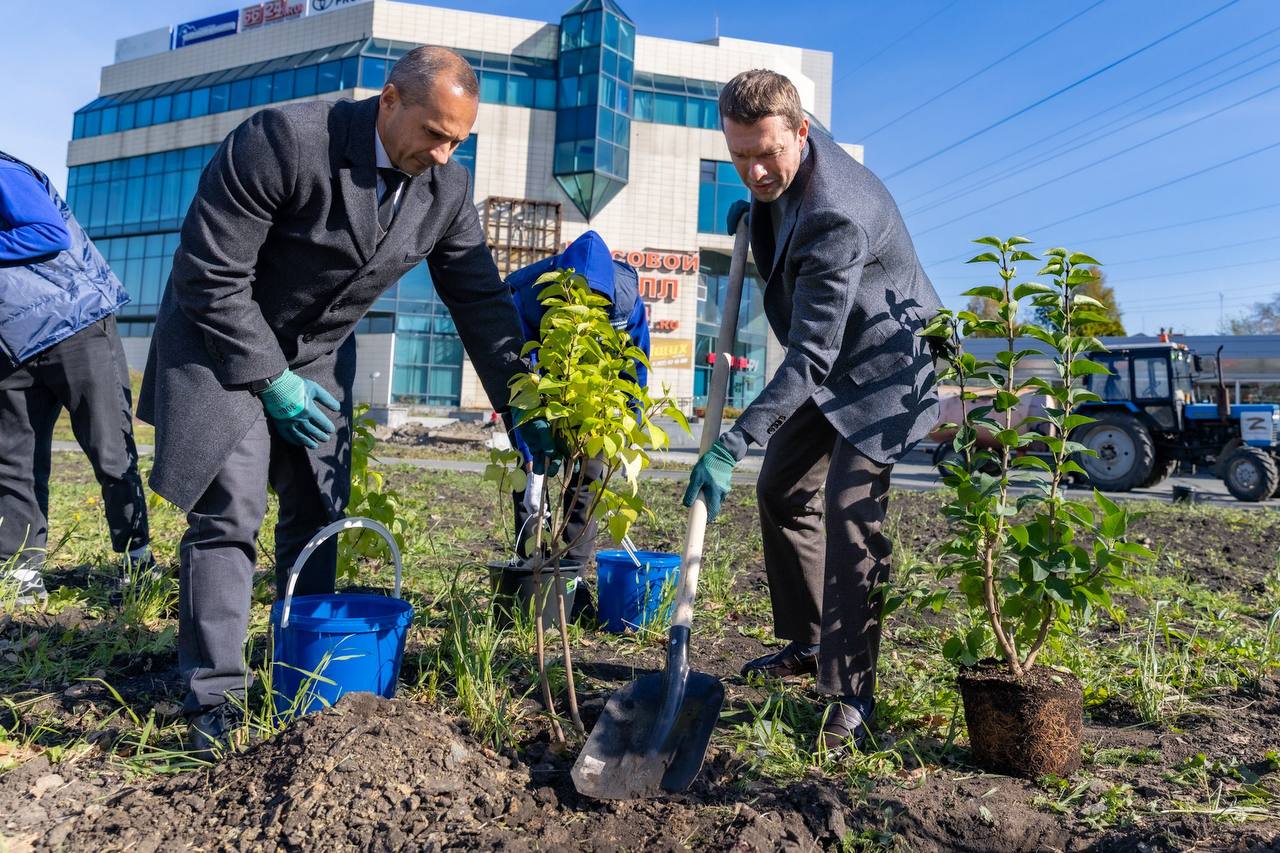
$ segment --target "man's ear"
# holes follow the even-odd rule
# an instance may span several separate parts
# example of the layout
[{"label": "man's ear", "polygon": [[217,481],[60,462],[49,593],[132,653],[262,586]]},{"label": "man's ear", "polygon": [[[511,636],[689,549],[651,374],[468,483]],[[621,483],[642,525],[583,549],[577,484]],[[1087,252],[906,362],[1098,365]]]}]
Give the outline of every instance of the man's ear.
[{"label": "man's ear", "polygon": [[399,93],[393,84],[387,82],[379,98],[380,104],[389,109],[394,108],[400,99]]},{"label": "man's ear", "polygon": [[802,146],[807,140],[809,132],[809,121],[807,117],[801,120],[802,121],[797,130],[797,134],[800,140]]}]

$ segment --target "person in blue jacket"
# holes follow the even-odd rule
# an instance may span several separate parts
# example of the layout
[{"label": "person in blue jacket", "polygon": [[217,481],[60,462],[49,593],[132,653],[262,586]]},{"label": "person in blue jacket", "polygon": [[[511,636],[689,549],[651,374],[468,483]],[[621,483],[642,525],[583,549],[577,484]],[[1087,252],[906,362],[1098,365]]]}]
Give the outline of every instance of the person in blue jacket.
[{"label": "person in blue jacket", "polygon": [[[628,333],[632,341],[648,355],[650,350],[650,338],[646,307],[640,297],[637,270],[624,262],[615,260],[603,239],[594,231],[588,230],[569,245],[563,252],[511,273],[507,278],[526,341],[538,340],[541,321],[545,310],[538,299],[538,278],[546,272],[571,268],[585,279],[592,290],[610,300],[609,315],[611,325]],[[594,555],[596,524],[587,517],[590,484],[602,475],[602,462],[592,459],[570,474],[573,480],[565,496],[564,511],[567,517],[564,541],[574,543],[565,558],[586,565]],[[514,495],[517,554],[522,558],[528,557],[535,541],[535,522],[528,521],[535,510],[532,501],[526,501],[524,491]],[[591,597],[580,589],[574,600],[574,616],[592,610]],[[535,460],[517,434],[516,445],[524,456],[527,468],[539,473],[541,460]],[[640,387],[646,387],[649,378],[644,363],[635,362],[633,376]]]},{"label": "person in blue jacket", "polygon": [[124,579],[142,570],[153,571],[147,513],[132,431],[132,401],[127,363],[113,315],[130,297],[43,172],[0,151],[0,567],[10,566],[20,604],[47,598],[40,571],[47,539],[48,486],[51,469],[53,429],[64,406],[68,411],[73,432],[92,465],[101,489],[113,549],[123,555]]}]

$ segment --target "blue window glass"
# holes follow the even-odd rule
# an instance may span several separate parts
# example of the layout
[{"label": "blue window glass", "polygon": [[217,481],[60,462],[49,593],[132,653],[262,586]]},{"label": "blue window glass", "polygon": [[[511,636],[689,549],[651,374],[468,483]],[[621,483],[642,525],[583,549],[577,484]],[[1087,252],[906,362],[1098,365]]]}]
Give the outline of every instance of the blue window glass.
[{"label": "blue window glass", "polygon": [[316,93],[317,77],[317,66],[311,65],[296,70],[294,76],[294,97],[299,98],[312,96]]},{"label": "blue window glass", "polygon": [[203,116],[209,114],[211,93],[209,87],[202,87],[191,92],[191,101],[190,114],[192,118]]},{"label": "blue window glass", "polygon": [[470,173],[474,182],[477,142],[476,134],[472,134],[454,150],[453,158],[467,169]]},{"label": "blue window glass", "polygon": [[635,29],[633,25],[625,21],[619,21],[619,43],[618,50],[621,55],[628,58],[634,58],[635,37]]},{"label": "blue window glass", "polygon": [[101,227],[105,225],[109,198],[108,184],[97,184],[92,199],[92,204],[90,216],[90,221],[94,227]]},{"label": "blue window glass", "polygon": [[562,18],[560,33],[561,38],[560,47],[561,52],[574,49],[578,46],[581,33],[581,15],[570,15]]},{"label": "blue window glass", "polygon": [[229,109],[234,110],[245,108],[249,106],[250,98],[251,81],[248,79],[236,80],[231,84],[229,102]]},{"label": "blue window glass", "polygon": [[685,97],[662,93],[654,93],[654,122],[667,124],[684,125]]},{"label": "blue window glass", "polygon": [[637,88],[636,93],[635,110],[635,115],[637,122],[652,122],[653,118],[653,92],[646,91],[641,88]]},{"label": "blue window glass", "polygon": [[481,71],[479,75],[480,89],[480,98],[481,102],[499,104],[503,103],[504,74],[488,71]]},{"label": "blue window glass", "polygon": [[272,86],[273,100],[278,101],[293,99],[293,87],[294,73],[292,69],[279,71],[274,74]]},{"label": "blue window glass", "polygon": [[143,177],[146,173],[146,165],[147,159],[145,155],[140,155],[128,159],[126,165],[126,174],[128,178]]},{"label": "blue window glass", "polygon": [[556,143],[553,170],[556,173],[567,173],[572,171],[574,167],[574,161],[575,141],[566,141]]},{"label": "blue window glass", "polygon": [[125,194],[125,201],[123,217],[123,223],[127,225],[135,225],[141,221],[143,188],[143,181],[136,179],[126,181]]},{"label": "blue window glass", "polygon": [[599,82],[600,78],[598,74],[588,74],[579,78],[578,105],[593,105],[599,102]]},{"label": "blue window glass", "polygon": [[182,166],[183,155],[182,150],[170,150],[163,153],[163,160],[162,171],[166,172],[180,170]]},{"label": "blue window glass", "polygon": [[118,107],[106,107],[102,112],[102,129],[100,133],[107,134],[116,132],[117,127]]},{"label": "blue window glass", "polygon": [[171,120],[171,97],[167,95],[163,95],[154,99],[153,116],[153,123],[158,124],[166,123]]},{"label": "blue window glass", "polygon": [[85,136],[85,124],[86,114],[82,113],[75,113],[73,120],[73,138],[81,138]]},{"label": "blue window glass", "polygon": [[618,54],[613,50],[606,48],[603,52],[602,65],[602,69],[605,73],[616,76],[618,72]]},{"label": "blue window glass", "polygon": [[343,59],[341,70],[341,75],[340,88],[344,89],[355,88],[358,83],[359,57],[355,56]]},{"label": "blue window glass", "polygon": [[102,114],[100,110],[95,110],[85,114],[85,136],[95,136],[101,134],[101,122]]},{"label": "blue window glass", "polygon": [[155,99],[148,98],[137,102],[135,110],[135,127],[146,127],[153,125],[153,118],[155,103]]},{"label": "blue window glass", "polygon": [[384,87],[388,70],[387,60],[368,56],[362,58],[361,77],[361,86],[365,88],[380,89]]},{"label": "blue window glass", "polygon": [[599,76],[599,96],[597,102],[604,106],[612,108],[616,106],[617,102],[617,92],[618,84],[615,78],[603,74]]},{"label": "blue window glass", "polygon": [[602,37],[602,13],[598,10],[593,10],[582,15],[582,29],[580,39],[583,45],[597,45],[601,43]]},{"label": "blue window glass", "polygon": [[604,139],[611,141],[614,134],[614,113],[607,109],[602,109],[598,111],[598,121],[597,134]]},{"label": "blue window glass", "polygon": [[506,97],[505,102],[509,105],[531,108],[535,106],[535,81],[531,78],[508,75],[506,85]]},{"label": "blue window glass", "polygon": [[143,197],[143,205],[142,222],[154,222],[159,219],[163,195],[163,176],[156,174],[146,176]]},{"label": "blue window glass", "polygon": [[602,171],[613,173],[615,172],[614,161],[614,146],[610,143],[601,140],[597,140],[596,153],[596,168]]},{"label": "blue window glass", "polygon": [[604,18],[604,44],[616,50],[619,46],[619,29],[620,20],[615,16],[611,14],[606,14]]},{"label": "blue window glass", "polygon": [[117,131],[123,132],[135,128],[135,105],[131,103],[122,105],[118,108],[117,115]]},{"label": "blue window glass", "polygon": [[165,220],[176,219],[180,214],[180,200],[182,180],[182,174],[178,170],[164,174],[163,179],[160,219]]},{"label": "blue window glass", "polygon": [[614,125],[614,134],[613,141],[617,144],[629,148],[630,130],[630,120],[622,115],[618,115],[615,120]]},{"label": "blue window glass", "polygon": [[553,79],[539,79],[535,81],[535,107],[539,109],[554,109],[556,105],[556,81]]},{"label": "blue window glass", "polygon": [[706,99],[690,97],[687,101],[687,112],[686,119],[689,126],[715,130],[719,128],[717,102]]},{"label": "blue window glass", "polygon": [[272,101],[272,75],[268,74],[253,77],[250,82],[250,106],[258,106],[266,104]]},{"label": "blue window glass", "polygon": [[705,233],[722,233],[729,208],[737,200],[748,200],[749,196],[746,188],[740,181],[732,163],[724,161],[715,161],[703,160],[700,166],[698,231]]},{"label": "blue window glass", "polygon": [[106,219],[106,226],[118,226],[122,224],[125,206],[125,180],[116,180],[108,184],[108,201]]},{"label": "blue window glass", "polygon": [[190,117],[190,104],[191,92],[179,92],[172,95],[172,119],[176,121],[186,119]]},{"label": "blue window glass", "polygon": [[621,80],[628,80],[632,78],[634,69],[633,60],[625,57],[620,57],[618,61],[618,75]]},{"label": "blue window glass", "polygon": [[578,101],[578,93],[579,79],[576,77],[568,77],[559,79],[559,93],[558,106],[562,107],[571,107],[576,105]]},{"label": "blue window glass", "polygon": [[321,64],[318,69],[317,93],[336,91],[339,87],[341,72],[341,63],[337,61],[330,61]]}]

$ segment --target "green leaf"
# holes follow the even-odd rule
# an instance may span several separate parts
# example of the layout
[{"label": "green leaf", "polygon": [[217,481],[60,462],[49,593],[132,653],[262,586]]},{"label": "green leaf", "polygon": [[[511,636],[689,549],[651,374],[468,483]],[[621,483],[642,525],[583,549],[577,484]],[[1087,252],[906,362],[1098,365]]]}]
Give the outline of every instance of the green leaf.
[{"label": "green leaf", "polygon": [[1077,293],[1072,296],[1073,305],[1087,306],[1101,308],[1105,309],[1105,305],[1097,299],[1082,293]]},{"label": "green leaf", "polygon": [[1012,247],[1021,245],[1025,245],[1033,243],[1033,241],[1024,237],[1018,236],[1014,236],[1009,238],[1006,242],[1008,246]]},{"label": "green leaf", "polygon": [[975,296],[984,297],[998,303],[1003,301],[1005,295],[1002,288],[994,286],[977,286],[970,289],[961,294],[964,296]]},{"label": "green leaf", "polygon": [[953,636],[949,638],[944,642],[942,650],[943,657],[949,662],[954,663],[959,663],[961,657],[965,650],[965,645],[961,638]]},{"label": "green leaf", "polygon": [[1086,254],[1082,253],[1072,253],[1067,260],[1072,265],[1091,265],[1102,266],[1101,262]]},{"label": "green leaf", "polygon": [[1001,260],[1000,256],[994,253],[989,252],[985,252],[970,258],[966,263],[970,264],[975,263],[986,262],[999,264]]},{"label": "green leaf", "polygon": [[997,392],[994,403],[994,411],[1001,413],[1006,412],[1016,407],[1020,403],[1020,398],[1016,395],[1006,391],[1002,390]]},{"label": "green leaf", "polygon": [[985,236],[971,240],[974,243],[988,245],[997,248],[1001,248],[1002,244],[1001,240],[999,238],[992,236]]},{"label": "green leaf", "polygon": [[1073,378],[1086,375],[1095,375],[1108,376],[1112,375],[1110,369],[1104,365],[1091,361],[1083,359],[1077,359],[1072,362],[1070,374]]},{"label": "green leaf", "polygon": [[1054,293],[1055,291],[1052,287],[1038,282],[1025,282],[1016,286],[1013,291],[1013,299],[1020,300],[1034,294],[1039,294]]}]

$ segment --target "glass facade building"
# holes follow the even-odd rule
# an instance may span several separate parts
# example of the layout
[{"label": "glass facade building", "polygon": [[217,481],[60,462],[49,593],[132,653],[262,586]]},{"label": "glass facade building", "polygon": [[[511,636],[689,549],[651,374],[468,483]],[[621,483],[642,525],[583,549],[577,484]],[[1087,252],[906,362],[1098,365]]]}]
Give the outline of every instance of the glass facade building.
[{"label": "glass facade building", "polygon": [[558,69],[559,77],[553,174],[565,192],[588,221],[628,183],[632,90],[634,74],[635,24],[612,0],[582,0],[561,18]]},{"label": "glass facade building", "polygon": [[[716,100],[724,83],[744,67],[803,67],[805,103],[829,120],[831,56],[826,52],[725,39],[696,42],[641,36],[618,0],[574,0],[557,22],[488,15],[395,0],[354,0],[283,19],[191,45],[152,43],[147,53],[138,53],[133,36],[102,75],[101,95],[75,112],[68,158],[67,200],[132,297],[117,317],[132,367],[140,368],[179,241],[179,229],[208,162],[225,132],[257,108],[302,100],[368,96],[384,86],[395,62],[419,44],[444,45],[459,53],[477,73],[481,106],[472,135],[454,154],[474,176],[474,201],[501,270],[531,261],[593,228],[640,273],[639,291],[650,314],[655,387],[667,386],[686,409],[703,401],[732,241],[723,231],[729,205],[748,196],[728,160],[720,132]],[[419,264],[379,298],[358,326],[357,395],[377,406],[404,401],[444,408],[478,408],[489,403],[425,264]],[[748,283],[729,401],[740,408],[761,388],[776,350],[760,310],[760,284],[753,277]]]}]

